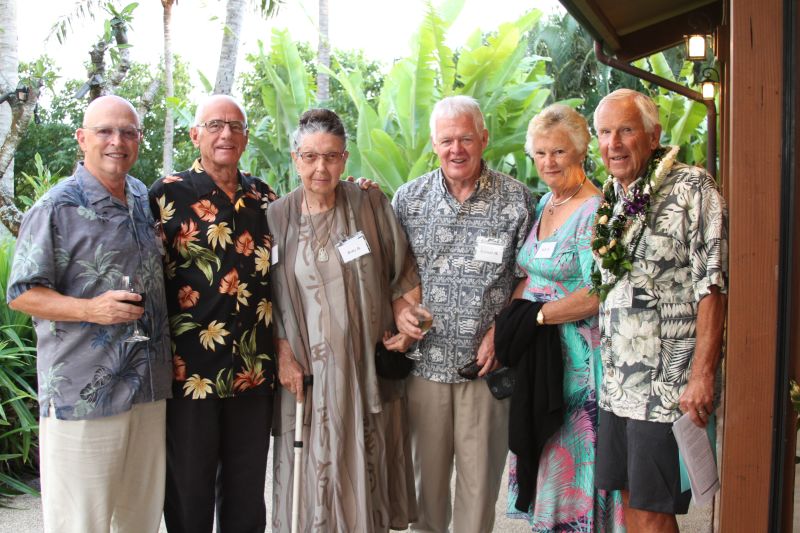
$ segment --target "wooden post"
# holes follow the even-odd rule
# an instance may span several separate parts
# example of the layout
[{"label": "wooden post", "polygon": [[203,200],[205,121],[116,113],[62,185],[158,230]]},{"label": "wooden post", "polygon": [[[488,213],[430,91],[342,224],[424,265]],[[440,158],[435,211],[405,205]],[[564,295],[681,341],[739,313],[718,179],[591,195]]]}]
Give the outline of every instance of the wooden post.
[{"label": "wooden post", "polygon": [[729,532],[767,531],[772,453],[776,350],[776,315],[777,308],[782,132],[782,0],[729,0],[730,39],[729,90],[726,106],[729,138],[725,164],[730,218],[730,281],[726,364],[726,397],[722,468],[720,531]]}]

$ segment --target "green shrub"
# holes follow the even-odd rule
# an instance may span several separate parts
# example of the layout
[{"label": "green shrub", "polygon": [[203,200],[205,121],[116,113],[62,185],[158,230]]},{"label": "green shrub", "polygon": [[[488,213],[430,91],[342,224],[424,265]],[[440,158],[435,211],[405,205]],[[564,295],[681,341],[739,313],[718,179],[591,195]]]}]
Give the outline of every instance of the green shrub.
[{"label": "green shrub", "polygon": [[14,250],[14,240],[6,239],[0,243],[0,389],[0,500],[22,493],[37,494],[35,490],[24,483],[24,479],[36,476],[38,468],[37,440],[38,432],[38,411],[36,399],[36,381],[35,338],[30,317],[9,308],[6,303],[6,287]]}]

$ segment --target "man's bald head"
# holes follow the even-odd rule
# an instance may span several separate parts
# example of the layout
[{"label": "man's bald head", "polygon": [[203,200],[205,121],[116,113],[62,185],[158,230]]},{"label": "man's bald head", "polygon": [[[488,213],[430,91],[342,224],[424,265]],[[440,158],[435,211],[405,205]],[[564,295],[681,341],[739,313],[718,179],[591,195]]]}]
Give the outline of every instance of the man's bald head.
[{"label": "man's bald head", "polygon": [[114,95],[105,95],[94,100],[86,107],[82,124],[84,128],[96,126],[99,120],[103,117],[111,115],[123,115],[127,114],[131,119],[135,121],[135,125],[138,129],[140,123],[138,115],[133,105],[127,100],[121,97]]},{"label": "man's bald head", "polygon": [[76,138],[84,155],[84,167],[109,189],[113,188],[113,183],[124,184],[125,178],[137,159],[141,134],[139,118],[132,104],[126,99],[113,95],[107,95],[96,99],[88,105],[84,114],[83,126],[76,131]]}]

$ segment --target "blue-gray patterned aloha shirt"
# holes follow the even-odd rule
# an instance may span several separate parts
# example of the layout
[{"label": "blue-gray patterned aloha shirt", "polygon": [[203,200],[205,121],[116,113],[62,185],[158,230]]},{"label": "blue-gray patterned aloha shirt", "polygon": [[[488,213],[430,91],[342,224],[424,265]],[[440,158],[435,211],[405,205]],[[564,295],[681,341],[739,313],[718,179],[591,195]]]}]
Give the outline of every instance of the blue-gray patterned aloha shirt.
[{"label": "blue-gray patterned aloha shirt", "polygon": [[[441,169],[430,172],[400,187],[394,196],[393,207],[408,236],[413,253],[417,261],[423,289],[423,301],[435,315],[433,327],[419,344],[417,349],[423,358],[414,365],[413,374],[435,382],[454,383],[466,381],[455,371],[475,358],[482,338],[493,322],[495,316],[507,302],[517,283],[524,273],[517,268],[515,258],[526,238],[532,222],[533,203],[531,195],[524,184],[506,175],[486,168],[485,163],[475,191],[462,205],[447,190]],[[498,239],[503,243],[502,263],[496,263],[474,260],[478,237]]]},{"label": "blue-gray patterned aloha shirt", "polygon": [[[728,254],[727,243],[727,218],[725,204],[712,177],[703,169],[676,163],[654,195],[642,238],[633,253],[633,270],[613,287],[600,308],[601,352],[603,371],[600,406],[622,417],[669,424],[680,417],[679,399],[688,382],[694,353],[698,304],[710,291],[710,286],[717,286],[723,294],[727,291]],[[624,197],[620,186],[617,198]],[[622,208],[619,200],[614,212]]]},{"label": "blue-gray patterned aloha shirt", "polygon": [[37,361],[40,414],[47,417],[51,405],[58,419],[71,420],[91,419],[115,415],[129,410],[133,404],[160,400],[171,396],[172,366],[160,247],[145,185],[129,175],[126,179],[127,207],[113,195],[79,163],[73,176],[63,180],[32,206],[24,217],[17,240],[16,251],[8,285],[7,300],[11,301],[29,289],[38,286],[46,287],[68,296],[88,299],[109,290],[122,288],[121,276],[139,276],[146,292],[145,311],[138,328],[151,338],[148,342],[122,343],[132,333],[132,324],[104,325],[81,322],[67,322],[33,319],[37,335]]}]

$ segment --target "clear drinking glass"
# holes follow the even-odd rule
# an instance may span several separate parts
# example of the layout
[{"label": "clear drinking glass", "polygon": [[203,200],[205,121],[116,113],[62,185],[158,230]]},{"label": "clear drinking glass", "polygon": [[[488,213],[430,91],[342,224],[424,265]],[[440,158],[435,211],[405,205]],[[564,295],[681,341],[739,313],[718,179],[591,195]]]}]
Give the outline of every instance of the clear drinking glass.
[{"label": "clear drinking glass", "polygon": [[[412,312],[418,321],[418,326],[422,331],[424,335],[430,330],[433,324],[433,315],[430,309],[421,303],[416,305],[412,308]],[[417,346],[414,349],[407,352],[405,357],[415,360],[420,360],[422,356]]]},{"label": "clear drinking glass", "polygon": [[[128,303],[134,305],[144,308],[146,297],[146,295],[142,284],[138,277],[124,276],[122,278],[123,289],[131,293],[141,295],[141,301],[135,301],[129,300]],[[139,320],[135,320],[133,324],[133,330],[132,335],[122,341],[128,343],[140,342],[149,340],[149,337],[140,332],[138,328],[139,324]]]}]

